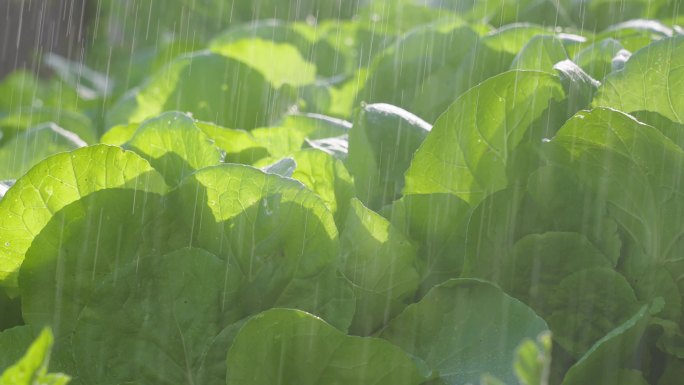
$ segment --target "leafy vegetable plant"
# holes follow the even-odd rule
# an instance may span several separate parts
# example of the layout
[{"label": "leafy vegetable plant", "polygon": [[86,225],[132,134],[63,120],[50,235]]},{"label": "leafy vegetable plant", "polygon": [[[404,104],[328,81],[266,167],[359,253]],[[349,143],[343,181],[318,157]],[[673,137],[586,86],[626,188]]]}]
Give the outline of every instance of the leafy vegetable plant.
[{"label": "leafy vegetable plant", "polygon": [[[47,80],[19,70],[0,82],[0,384],[157,385],[369,384],[418,385],[506,384],[511,385],[677,385],[684,376],[684,43],[680,1],[417,1],[209,1],[98,1],[107,28],[90,31],[94,45],[80,64],[50,54],[44,62],[55,74]],[[154,36],[136,26],[122,30],[117,22],[147,19]]]}]

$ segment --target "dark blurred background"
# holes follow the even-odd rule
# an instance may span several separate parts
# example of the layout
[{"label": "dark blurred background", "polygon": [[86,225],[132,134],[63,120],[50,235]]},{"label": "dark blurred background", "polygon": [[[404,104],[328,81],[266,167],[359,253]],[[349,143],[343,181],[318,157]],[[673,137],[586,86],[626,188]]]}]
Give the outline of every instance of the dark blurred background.
[{"label": "dark blurred background", "polygon": [[86,25],[88,12],[86,0],[0,0],[0,79],[15,69],[23,68],[36,73],[41,69],[39,64],[43,55],[49,51],[76,60],[83,58],[86,39]]},{"label": "dark blurred background", "polygon": [[132,65],[126,56],[150,48],[157,48],[165,41],[172,40],[199,45],[212,35],[233,23],[256,19],[275,18],[290,20],[303,20],[310,16],[341,19],[350,17],[364,0],[165,0],[0,0],[0,79],[13,70],[21,68],[45,75],[46,71],[39,66],[45,53],[51,52],[75,61],[85,62],[101,71],[123,59],[125,65]]},{"label": "dark blurred background", "polygon": [[421,15],[402,11],[405,5],[427,5],[435,9],[446,9],[470,21],[478,21],[495,26],[516,22],[523,13],[526,21],[540,25],[569,28],[569,31],[591,32],[600,31],[613,24],[636,17],[673,19],[684,11],[679,0],[661,0],[656,7],[651,0],[352,0],[0,0],[0,80],[13,69],[24,68],[34,73],[49,74],[38,65],[49,51],[105,74],[118,74],[117,89],[125,89],[130,85],[138,84],[141,78],[149,73],[155,59],[204,48],[210,38],[233,24],[261,19],[303,20],[314,22],[326,19],[344,20],[364,12],[385,31],[403,21],[420,20]]}]

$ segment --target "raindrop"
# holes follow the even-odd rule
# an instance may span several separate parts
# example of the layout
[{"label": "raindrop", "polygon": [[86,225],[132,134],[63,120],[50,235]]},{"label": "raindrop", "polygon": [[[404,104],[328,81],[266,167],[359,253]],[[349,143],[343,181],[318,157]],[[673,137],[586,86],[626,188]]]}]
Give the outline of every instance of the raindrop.
[{"label": "raindrop", "polygon": [[267,200],[263,200],[263,204],[265,213],[267,216],[271,216],[273,213],[273,211],[269,209],[268,202]]},{"label": "raindrop", "polygon": [[11,243],[8,241],[4,243],[5,247],[10,247]]}]

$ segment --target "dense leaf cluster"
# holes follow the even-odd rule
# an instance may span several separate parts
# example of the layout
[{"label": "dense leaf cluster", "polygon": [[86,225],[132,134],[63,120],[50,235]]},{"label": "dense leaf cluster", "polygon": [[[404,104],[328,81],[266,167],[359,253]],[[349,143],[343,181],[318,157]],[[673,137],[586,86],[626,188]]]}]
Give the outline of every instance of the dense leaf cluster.
[{"label": "dense leaf cluster", "polygon": [[684,378],[684,42],[679,1],[296,1],[146,1],[101,1],[99,30],[91,31],[94,47],[83,64],[48,55],[44,62],[56,75],[47,81],[19,71],[0,82],[0,372],[0,384],[158,385],[186,384],[565,385],[676,385]]}]

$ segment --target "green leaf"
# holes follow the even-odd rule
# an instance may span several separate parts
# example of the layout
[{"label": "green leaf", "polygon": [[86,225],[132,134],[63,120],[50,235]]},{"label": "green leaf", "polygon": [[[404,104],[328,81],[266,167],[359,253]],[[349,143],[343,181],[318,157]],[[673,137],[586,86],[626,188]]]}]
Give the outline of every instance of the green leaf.
[{"label": "green leaf", "polygon": [[514,364],[514,370],[520,385],[542,385],[548,383],[549,368],[551,360],[551,346],[552,342],[550,333],[543,333],[535,340],[526,340],[519,345],[516,352],[516,360]]},{"label": "green leaf", "polygon": [[591,383],[599,383],[609,385],[616,385],[625,383],[641,385],[644,381],[626,382],[621,381],[635,378],[633,373],[623,373],[619,371],[628,363],[640,340],[649,322],[648,307],[644,306],[619,326],[612,330],[592,346],[590,350],[584,354],[580,360],[569,369],[561,385],[577,385]]},{"label": "green leaf", "polygon": [[367,6],[359,10],[359,15],[360,19],[363,24],[369,24],[372,29],[382,29],[385,33],[390,34],[402,35],[423,27],[427,24],[434,22],[436,20],[444,19],[444,22],[452,22],[458,19],[458,15],[446,9],[439,9],[423,5],[411,0],[380,0],[376,1],[370,1]]},{"label": "green leaf", "polygon": [[554,73],[553,69],[555,64],[561,61],[568,59],[568,55],[562,41],[557,37],[550,35],[540,35],[534,37],[518,52],[511,65],[511,69],[516,70],[533,70]]},{"label": "green leaf", "polygon": [[31,344],[36,338],[38,334],[36,329],[28,325],[20,325],[0,332],[0,350],[2,353],[0,356],[0,373],[14,364],[21,359],[28,349]]},{"label": "green leaf", "polygon": [[680,91],[684,86],[684,37],[680,36],[658,41],[634,53],[627,63],[622,71],[615,72],[606,78],[604,84],[599,90],[593,102],[593,106],[605,106],[627,112],[644,111],[649,111],[658,113],[677,123],[684,123],[684,95]]},{"label": "green leaf", "polygon": [[[343,136],[328,138],[313,140],[306,140],[304,148],[311,148],[319,150],[339,160],[344,161],[348,158],[348,135],[343,135]],[[352,181],[352,191],[354,186]]]},{"label": "green leaf", "polygon": [[255,316],[242,327],[228,353],[228,366],[227,385],[250,385],[283,383],[308,385],[333,383],[343,385],[369,384],[386,385],[418,385],[425,379],[416,365],[406,353],[386,341],[376,338],[347,336],[318,318],[304,312],[286,309],[273,309]]},{"label": "green leaf", "polygon": [[34,127],[14,137],[3,145],[0,149],[0,179],[16,179],[22,176],[31,168],[42,160],[57,153],[71,151],[86,146],[86,143],[73,133],[66,130],[52,123],[46,123]]},{"label": "green leaf", "polygon": [[391,202],[399,196],[404,185],[404,173],[409,167],[413,155],[428,134],[431,129],[430,125],[411,113],[394,106],[386,104],[372,104],[361,106],[349,135],[349,153],[347,165],[354,178],[357,195],[368,207],[376,209]]},{"label": "green leaf", "polygon": [[565,165],[573,171],[584,188],[594,192],[599,198],[608,202],[609,213],[624,230],[627,236],[637,242],[643,251],[632,255],[643,255],[639,262],[641,269],[678,260],[681,236],[681,223],[684,207],[680,198],[683,189],[684,151],[654,128],[643,124],[629,116],[613,110],[601,108],[588,112],[580,112],[570,119],[549,144],[548,151],[554,162]]},{"label": "green leaf", "polygon": [[418,245],[418,256],[421,278],[421,284],[418,296],[422,297],[434,286],[452,278],[457,278],[461,276],[464,259],[466,231],[472,210],[469,205],[454,195],[448,194],[428,194],[426,195],[407,195],[394,202],[391,207],[386,207],[383,212],[395,227],[403,232]]},{"label": "green leaf", "polygon": [[273,174],[288,178],[292,177],[292,175],[297,168],[297,162],[292,157],[287,157],[268,165],[260,169],[266,173]]},{"label": "green leaf", "polygon": [[632,54],[624,48],[617,40],[610,38],[606,38],[589,45],[577,53],[573,60],[585,71],[591,76],[596,79],[601,80],[614,70],[614,60],[617,61],[615,65],[619,65],[620,58],[628,57]]},{"label": "green leaf", "polygon": [[513,368],[517,346],[527,339],[534,339],[541,333],[548,330],[544,321],[525,305],[503,293],[498,287],[484,281],[468,279],[458,279],[449,281],[434,288],[418,303],[411,305],[392,321],[381,335],[413,356],[419,357],[447,384],[477,383],[483,374],[490,374],[507,383],[515,383],[516,377]]},{"label": "green leaf", "polygon": [[605,200],[582,188],[578,179],[570,169],[556,165],[547,165],[539,168],[529,176],[526,186],[529,198],[528,203],[520,209],[527,211],[536,211],[535,216],[531,216],[527,223],[533,228],[529,233],[550,231],[573,232],[581,234],[608,259],[612,267],[617,266],[621,251],[622,242],[618,233],[618,226],[614,219],[609,217]]},{"label": "green leaf", "polygon": [[48,222],[35,236],[31,245],[26,252],[19,276],[19,282],[22,298],[22,312],[25,320],[31,325],[50,326],[59,339],[73,330],[75,321],[96,287],[111,272],[115,272],[128,263],[162,254],[169,249],[169,239],[180,236],[175,234],[178,228],[172,215],[166,213],[165,203],[160,195],[142,190],[110,188],[93,192],[54,212]]},{"label": "green leaf", "polygon": [[520,22],[503,26],[487,34],[483,39],[484,44],[491,49],[498,51],[504,51],[512,55],[517,55],[533,38],[546,35],[553,35],[554,31],[542,26],[529,23],[524,23]]},{"label": "green leaf", "polygon": [[272,127],[268,127],[258,128],[250,132],[255,142],[260,146],[265,148],[272,157],[278,158],[292,155],[302,149],[308,141],[340,136],[347,134],[351,127],[351,123],[346,121],[318,114],[296,114],[285,117],[279,125]]},{"label": "green leaf", "polygon": [[51,374],[47,373],[48,365],[50,358],[50,353],[53,342],[53,336],[49,329],[44,329],[31,345],[25,355],[15,364],[4,371],[0,376],[0,385],[66,385],[69,381],[71,377],[61,374]]},{"label": "green leaf", "polygon": [[510,254],[504,260],[502,270],[507,273],[501,275],[501,284],[507,293],[524,302],[530,306],[543,316],[549,315],[553,309],[550,301],[554,301],[554,292],[561,281],[568,276],[574,273],[588,268],[601,267],[612,268],[611,261],[591,244],[583,235],[577,233],[549,232],[542,234],[532,234],[524,237],[516,242]]},{"label": "green leaf", "polygon": [[627,240],[622,251],[623,256],[620,271],[627,279],[633,288],[639,300],[648,302],[656,298],[660,298],[665,301],[665,307],[658,313],[658,317],[678,323],[682,316],[682,291],[678,286],[677,280],[681,280],[680,272],[681,268],[660,263],[653,263],[652,259],[646,255],[638,243],[633,240]]},{"label": "green leaf", "polygon": [[237,165],[221,165],[200,170],[188,177],[169,198],[176,217],[182,218],[182,224],[172,242],[176,247],[191,246],[205,249],[226,260],[240,272],[240,309],[243,317],[273,307],[294,307],[317,314],[345,331],[353,315],[354,302],[347,282],[335,274],[339,256],[339,242],[333,216],[323,202],[302,184],[294,180],[263,172],[252,167]]},{"label": "green leaf", "polygon": [[124,124],[116,125],[112,127],[104,133],[100,139],[100,143],[116,146],[122,146],[134,136],[137,130],[140,125],[139,123],[131,123],[129,124]]},{"label": "green leaf", "polygon": [[518,157],[514,152],[521,143],[539,138],[526,139],[530,125],[548,109],[550,102],[564,100],[564,91],[557,77],[540,72],[512,71],[491,78],[463,94],[439,119],[421,147],[416,153],[406,175],[404,194],[452,193],[472,205],[476,205],[490,193],[505,188],[508,184],[507,168],[513,167]]},{"label": "green leaf", "polygon": [[43,60],[43,64],[49,68],[67,84],[76,90],[79,97],[85,100],[103,99],[110,95],[112,87],[106,75],[89,68],[82,62],[75,62],[51,52],[46,54]]},{"label": "green leaf", "polygon": [[0,107],[5,111],[14,109],[20,106],[30,106],[41,102],[41,96],[44,96],[44,86],[34,74],[26,70],[19,70],[13,72],[4,78],[0,84]]},{"label": "green leaf", "polygon": [[554,339],[567,351],[576,357],[580,357],[595,343],[617,326],[629,319],[639,307],[634,291],[625,278],[614,270],[606,268],[587,268],[564,277],[548,294],[550,311],[545,313],[545,317],[554,335]]},{"label": "green leaf", "polygon": [[554,64],[553,68],[558,74],[565,88],[567,97],[567,112],[571,114],[588,106],[601,83],[594,79],[580,68],[580,67],[571,60],[567,59]]},{"label": "green leaf", "polygon": [[308,133],[295,127],[278,126],[276,127],[266,127],[254,129],[250,132],[255,142],[266,149],[271,157],[279,158],[288,156],[301,149],[306,140]]},{"label": "green leaf", "polygon": [[406,306],[418,287],[419,281],[418,265],[415,246],[407,239],[384,218],[365,207],[355,198],[351,204],[344,231],[341,235],[342,258],[340,270],[352,283],[357,301],[356,310],[350,332],[359,335],[369,335],[383,326]]},{"label": "green leaf", "polygon": [[164,111],[175,110],[191,113],[195,119],[212,121],[220,125],[231,128],[250,129],[266,125],[282,116],[294,103],[293,89],[286,87],[277,90],[257,71],[241,62],[216,54],[202,52],[179,57],[163,69],[153,75],[138,89],[131,90],[107,112],[107,127],[119,124],[141,122]]},{"label": "green leaf", "polygon": [[[289,84],[298,87],[313,83],[316,78],[316,66],[304,59],[297,48],[289,44],[283,44],[259,38],[246,38],[240,40],[219,44],[213,43],[212,51],[227,57],[235,59],[258,71],[272,84],[275,89],[279,88],[284,84]],[[279,65],[272,65],[275,61]]]},{"label": "green leaf", "polygon": [[664,372],[657,384],[661,385],[676,384],[684,373],[684,362],[680,359],[672,356],[668,356]]},{"label": "green leaf", "polygon": [[[454,72],[465,60],[470,48],[478,42],[478,35],[469,27],[458,21],[443,20],[421,26],[405,35],[376,58],[373,64],[363,92],[357,100],[372,103],[388,103],[409,110],[430,122],[434,122],[448,104],[438,103],[434,99],[441,89],[436,87],[444,85],[445,72]],[[450,92],[448,96],[452,100],[459,95]],[[428,98],[431,102],[425,103],[421,98]],[[440,82],[433,82],[432,77],[440,79]],[[458,41],[458,48],[453,46]]]},{"label": "green leaf", "polygon": [[596,36],[596,40],[611,38],[616,40],[630,52],[634,52],[656,41],[673,36],[674,32],[672,28],[657,20],[638,19],[636,20],[630,20],[620,23],[612,25]]},{"label": "green leaf", "polygon": [[680,148],[684,149],[684,124],[674,122],[660,114],[655,112],[643,111],[638,111],[630,114],[640,121],[656,128],[667,137],[677,144]]},{"label": "green leaf", "polygon": [[268,151],[264,144],[258,142],[250,132],[244,130],[224,128],[213,123],[197,121],[195,123],[214,143],[214,144],[224,152],[224,162],[230,163],[252,164],[259,160],[268,156]]},{"label": "green leaf", "polygon": [[23,320],[21,314],[21,306],[19,298],[11,298],[5,293],[3,289],[0,289],[0,331],[23,324]]},{"label": "green leaf", "polygon": [[178,185],[183,178],[195,171],[202,168],[219,164],[220,160],[220,154],[207,135],[194,124],[194,120],[185,114],[178,112],[168,112],[147,121],[140,125],[132,138],[124,146],[136,152],[149,161],[152,166],[164,176],[168,186]]},{"label": "green leaf", "polygon": [[20,108],[16,111],[5,116],[0,116],[0,131],[4,131],[6,135],[11,136],[11,134],[18,133],[40,125],[43,123],[53,123],[75,134],[82,140],[89,144],[93,144],[97,142],[97,134],[95,128],[91,119],[79,112],[65,110],[62,108],[40,107],[32,107],[28,108]]},{"label": "green leaf", "polygon": [[[326,38],[326,27],[320,24],[313,26],[306,24],[294,24],[274,19],[262,19],[239,25],[233,26],[217,36],[209,43],[209,47],[212,51],[228,55],[249,64],[257,59],[256,52],[264,55],[261,63],[253,63],[268,77],[281,75],[273,80],[291,80],[287,83],[297,86],[311,83],[317,75],[328,78],[350,70],[350,59],[333,44],[339,38],[336,33],[330,43]],[[248,51],[240,48],[246,44],[254,44],[258,47],[250,47]],[[263,51],[271,45],[276,49],[270,52]],[[284,66],[273,66],[273,59],[280,64],[288,64]],[[251,52],[253,55],[244,55]],[[279,51],[278,56],[273,56]]]},{"label": "green leaf", "polygon": [[354,196],[354,184],[351,176],[341,161],[322,151],[314,149],[307,149],[292,154],[297,164],[297,168],[292,175],[293,178],[300,181],[318,196],[320,197],[335,217],[335,221],[339,230],[343,229],[351,201]]},{"label": "green leaf", "polygon": [[236,271],[214,255],[199,249],[181,249],[166,255],[135,261],[109,275],[92,294],[91,299],[79,317],[72,339],[74,356],[79,375],[86,383],[110,385],[131,381],[147,384],[174,384],[197,383],[197,371],[211,342],[226,326],[237,321],[231,312],[238,302]]},{"label": "green leaf", "polygon": [[[431,122],[435,121],[459,97],[468,90],[489,78],[509,70],[512,61],[520,49],[537,33],[548,34],[552,33],[539,26],[534,26],[527,24],[513,24],[490,32],[483,36],[466,51],[454,50],[457,54],[464,56],[456,68],[443,67],[427,78],[421,88],[418,96],[415,100],[415,106],[409,109]],[[436,114],[432,117],[421,111],[432,111]]]},{"label": "green leaf", "polygon": [[344,120],[324,115],[312,113],[305,114],[295,114],[286,116],[279,126],[286,127],[292,127],[307,134],[307,138],[314,140],[341,136],[347,134],[352,127],[352,123]]},{"label": "green leaf", "polygon": [[146,161],[135,154],[115,147],[98,145],[52,156],[36,165],[31,171],[17,181],[0,202],[0,280],[0,286],[16,289],[18,270],[31,243],[52,218],[54,213],[68,205],[96,191],[114,188],[164,193],[166,189],[163,179]]},{"label": "green leaf", "polygon": [[[573,255],[579,250],[584,260],[586,252],[601,265],[615,267],[620,256],[621,243],[616,222],[608,216],[605,200],[598,199],[595,195],[581,188],[578,180],[569,170],[556,166],[544,166],[531,174],[526,187],[518,185],[492,194],[475,207],[465,230],[465,262],[463,268],[465,276],[482,278],[498,282],[510,289],[510,285],[519,278],[521,287],[525,286],[524,280],[534,278],[539,271],[525,277],[526,262],[517,267],[516,257],[513,253],[517,242],[529,235],[528,240],[520,245],[525,250],[520,256],[524,259],[541,257],[528,254],[538,247],[557,253]],[[509,269],[520,269],[523,276],[511,275]],[[551,264],[549,268],[556,272],[563,271],[562,267]],[[541,299],[546,297],[546,293],[540,292]],[[530,294],[518,293],[523,298]],[[563,234],[543,234],[558,232]],[[609,261],[603,264],[602,259]],[[570,264],[576,268],[581,266]],[[548,257],[552,260],[557,257]]]}]

